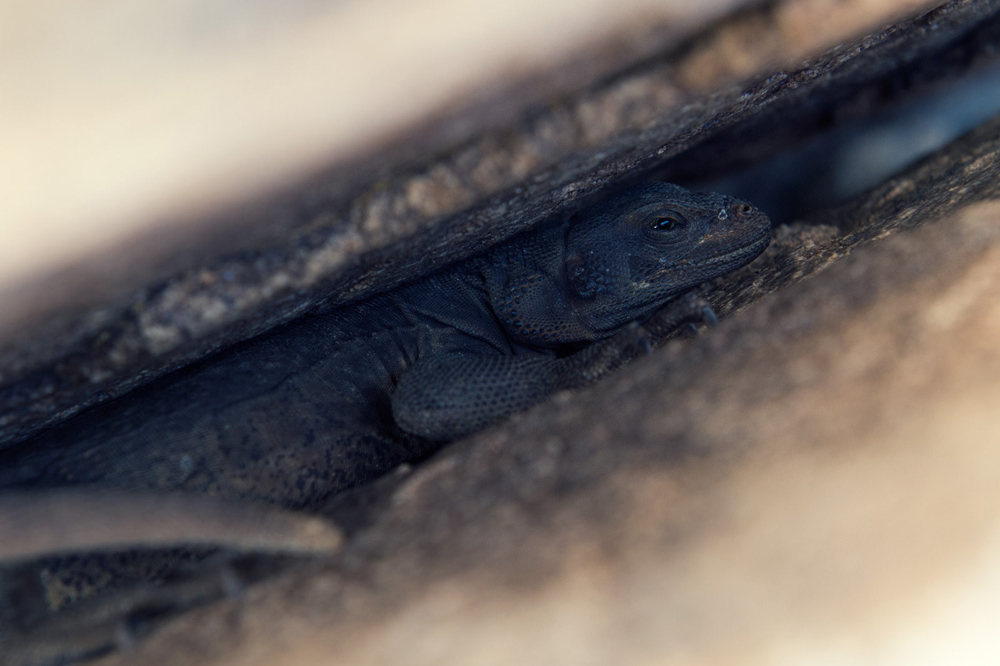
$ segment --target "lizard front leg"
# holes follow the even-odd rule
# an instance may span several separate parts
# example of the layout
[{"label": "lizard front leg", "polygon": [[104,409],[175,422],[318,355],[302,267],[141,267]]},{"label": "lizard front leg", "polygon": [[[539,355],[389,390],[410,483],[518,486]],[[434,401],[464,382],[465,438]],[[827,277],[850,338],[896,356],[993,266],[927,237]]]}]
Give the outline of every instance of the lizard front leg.
[{"label": "lizard front leg", "polygon": [[479,430],[514,412],[521,411],[539,402],[559,388],[555,368],[560,359],[542,355],[520,356],[455,354],[432,357],[417,364],[403,375],[392,396],[393,417],[402,429],[435,440],[448,440]]},{"label": "lizard front leg", "polygon": [[714,323],[715,316],[707,302],[695,293],[669,302],[642,326],[628,325],[608,339],[593,344],[580,352],[561,358],[544,355],[483,355],[458,353],[433,356],[418,363],[401,378],[392,397],[393,416],[399,426],[409,432],[436,440],[454,439],[488,426],[504,417],[531,407],[558,390],[578,387],[599,379],[629,361],[652,344],[684,325],[696,322]]},{"label": "lizard front leg", "polygon": [[686,326],[701,324],[714,326],[719,322],[709,303],[697,291],[689,293],[668,303],[640,326],[636,321],[624,327],[608,339],[598,342],[575,354],[560,360],[558,388],[562,389],[575,388],[596,381],[631,360],[641,352],[649,354],[653,345]]}]

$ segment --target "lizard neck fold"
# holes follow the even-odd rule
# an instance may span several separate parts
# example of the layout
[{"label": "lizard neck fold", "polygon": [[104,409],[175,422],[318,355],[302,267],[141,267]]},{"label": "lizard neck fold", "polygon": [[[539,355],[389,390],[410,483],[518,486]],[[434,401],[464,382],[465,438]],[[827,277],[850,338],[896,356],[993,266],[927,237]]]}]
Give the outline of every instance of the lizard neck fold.
[{"label": "lizard neck fold", "polygon": [[566,238],[569,224],[565,223],[526,237],[523,243],[511,243],[491,255],[487,282],[490,302],[496,316],[512,340],[520,344],[541,347],[553,347],[593,340],[596,336],[577,318],[574,294],[565,271],[566,255]]}]

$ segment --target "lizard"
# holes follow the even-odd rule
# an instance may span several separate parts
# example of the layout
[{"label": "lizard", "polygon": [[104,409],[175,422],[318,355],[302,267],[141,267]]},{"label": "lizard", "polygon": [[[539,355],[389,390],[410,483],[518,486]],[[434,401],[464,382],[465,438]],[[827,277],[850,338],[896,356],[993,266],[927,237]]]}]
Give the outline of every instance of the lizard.
[{"label": "lizard", "polygon": [[[326,498],[381,476],[401,464],[428,456],[449,440],[465,436],[542,401],[555,391],[583,386],[614,370],[678,327],[716,319],[707,302],[693,288],[747,264],[764,251],[770,240],[770,221],[749,203],[721,194],[691,192],[676,185],[649,182],[564,220],[538,228],[452,267],[361,302],[312,315],[234,346],[0,452],[0,583],[8,576],[10,612],[23,619],[5,640],[22,640],[49,626],[44,618],[84,618],[76,638],[25,644],[26,654],[83,655],[115,644],[130,612],[107,621],[86,599],[117,604],[130,598],[141,616],[143,596],[102,596],[124,580],[154,580],[209,548],[304,555],[332,555],[341,541],[339,530],[320,516],[286,511],[319,509]],[[40,581],[41,593],[22,591],[21,580]],[[121,553],[126,559],[106,559],[102,554]]]},{"label": "lizard", "polygon": [[0,492],[86,487],[108,491],[169,491],[308,508],[334,494],[373,479],[405,462],[425,458],[444,442],[467,435],[537,403],[558,390],[583,386],[622,364],[653,339],[682,324],[715,319],[710,307],[692,288],[750,263],[770,241],[770,221],[750,203],[717,193],[693,193],[677,185],[656,182],[638,186],[563,221],[536,229],[436,274],[355,304],[308,316],[183,369],[0,452]]}]

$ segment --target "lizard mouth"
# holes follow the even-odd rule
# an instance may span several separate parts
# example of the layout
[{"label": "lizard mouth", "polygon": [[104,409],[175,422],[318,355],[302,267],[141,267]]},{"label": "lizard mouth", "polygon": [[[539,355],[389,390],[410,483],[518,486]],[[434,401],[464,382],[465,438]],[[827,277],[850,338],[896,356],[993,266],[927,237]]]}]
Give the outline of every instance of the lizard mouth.
[{"label": "lizard mouth", "polygon": [[[685,258],[663,265],[664,270],[670,270],[680,268],[704,270],[719,266],[724,267],[732,265],[742,266],[747,264],[762,253],[770,243],[770,234],[768,228],[768,232],[748,243],[728,253],[700,258]],[[723,269],[724,273],[730,269]]]},{"label": "lizard mouth", "polygon": [[768,233],[748,244],[729,253],[705,259],[699,261],[695,260],[695,266],[704,267],[726,263],[733,261],[739,261],[747,257],[755,258],[765,250],[770,242],[770,234]]}]

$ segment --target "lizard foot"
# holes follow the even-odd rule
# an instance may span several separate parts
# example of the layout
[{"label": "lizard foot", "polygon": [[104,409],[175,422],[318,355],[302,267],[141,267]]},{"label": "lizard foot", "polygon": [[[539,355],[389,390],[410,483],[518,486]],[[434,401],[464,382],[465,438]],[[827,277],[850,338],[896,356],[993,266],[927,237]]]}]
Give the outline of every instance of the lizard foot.
[{"label": "lizard foot", "polygon": [[600,378],[631,360],[640,353],[649,354],[656,344],[689,325],[702,324],[713,326],[717,323],[717,317],[708,302],[698,292],[691,292],[668,303],[654,314],[643,324],[632,322],[622,327],[613,337],[596,343],[582,351],[557,361],[561,368],[561,374],[557,388],[572,388],[584,385]]},{"label": "lizard foot", "polygon": [[626,345],[636,352],[646,355],[651,354],[654,345],[672,333],[677,333],[689,337],[697,335],[701,326],[714,327],[718,325],[718,318],[708,301],[694,290],[668,304],[654,315],[645,325],[633,321],[624,328],[623,337],[627,338]]},{"label": "lizard foot", "polygon": [[697,322],[703,324],[709,327],[714,327],[718,325],[718,318],[708,301],[697,291],[686,293],[682,298],[684,309],[689,312],[689,316],[693,321],[689,322],[693,326],[697,326]]},{"label": "lizard foot", "polygon": [[645,328],[637,322],[634,321],[627,325],[626,329],[631,337],[630,344],[633,349],[645,355],[651,354],[653,347],[653,338]]},{"label": "lizard foot", "polygon": [[696,291],[692,291],[669,303],[654,314],[644,325],[652,339],[661,339],[676,331],[681,331],[692,335],[697,333],[699,325],[713,327],[718,324],[718,319],[708,301]]}]

